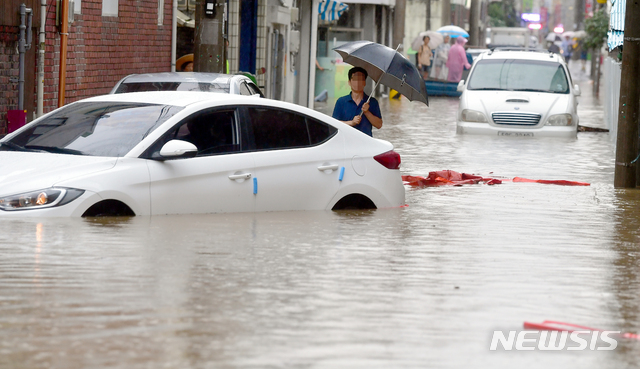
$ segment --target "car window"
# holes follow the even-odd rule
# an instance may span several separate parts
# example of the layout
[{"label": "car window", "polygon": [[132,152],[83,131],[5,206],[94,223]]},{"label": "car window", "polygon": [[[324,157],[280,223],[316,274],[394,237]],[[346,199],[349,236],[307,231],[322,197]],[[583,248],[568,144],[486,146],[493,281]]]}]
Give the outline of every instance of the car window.
[{"label": "car window", "polygon": [[560,63],[528,60],[499,59],[489,60],[479,60],[469,80],[467,87],[470,90],[499,90],[522,91],[544,92],[557,93],[569,93],[569,83],[564,69]]},{"label": "car window", "polygon": [[226,83],[193,82],[124,82],[115,90],[115,94],[132,92],[155,91],[201,91],[208,92],[229,93],[230,89],[230,85]]},{"label": "car window", "polygon": [[18,135],[10,140],[11,143],[29,150],[39,150],[58,153],[97,156],[122,157],[162,123],[184,108],[181,107],[151,104],[116,102],[81,102],[66,106],[40,120]]},{"label": "car window", "polygon": [[226,154],[240,151],[235,114],[235,110],[209,110],[211,111],[200,112],[189,117],[182,121],[175,131],[175,138],[193,143],[198,149],[197,156],[204,156]]},{"label": "car window", "polygon": [[261,91],[258,87],[258,86],[253,83],[247,82],[248,89],[249,88],[252,92],[252,94],[257,94],[261,96],[262,97],[264,97]]},{"label": "car window", "polygon": [[241,84],[240,82],[240,94],[243,95],[250,96],[254,95],[254,92],[249,89],[246,82],[242,82]]},{"label": "car window", "polygon": [[316,145],[325,141],[331,137],[337,132],[336,128],[327,124],[294,112],[279,109],[264,107],[248,107],[248,113],[256,150],[265,150],[306,147]]}]

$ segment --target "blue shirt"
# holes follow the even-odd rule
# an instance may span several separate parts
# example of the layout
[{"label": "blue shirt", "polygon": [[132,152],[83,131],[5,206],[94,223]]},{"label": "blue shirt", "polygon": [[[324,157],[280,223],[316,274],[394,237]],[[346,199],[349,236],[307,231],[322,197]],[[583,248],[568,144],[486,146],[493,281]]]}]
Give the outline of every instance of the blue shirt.
[{"label": "blue shirt", "polygon": [[[356,115],[360,114],[362,107],[369,97],[365,93],[362,100],[357,106],[350,93],[349,94],[338,99],[336,102],[332,116],[336,119],[343,121],[351,121]],[[365,115],[363,113],[361,121],[355,128],[372,137],[372,125]],[[382,118],[379,105],[376,99],[372,97],[369,102],[369,111],[377,117]]]}]

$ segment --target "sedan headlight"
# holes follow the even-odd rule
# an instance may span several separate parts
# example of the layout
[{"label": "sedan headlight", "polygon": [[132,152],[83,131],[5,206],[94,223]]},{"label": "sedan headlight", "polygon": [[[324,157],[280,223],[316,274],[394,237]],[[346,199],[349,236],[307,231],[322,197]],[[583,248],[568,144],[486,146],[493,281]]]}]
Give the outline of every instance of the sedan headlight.
[{"label": "sedan headlight", "polygon": [[482,112],[477,111],[468,109],[463,109],[461,113],[461,119],[462,121],[471,122],[486,123],[488,122],[485,116]]},{"label": "sedan headlight", "polygon": [[0,197],[0,209],[8,211],[46,208],[63,205],[74,200],[83,194],[84,190],[65,188],[50,188],[47,189],[2,197]]},{"label": "sedan headlight", "polygon": [[553,115],[549,117],[545,125],[550,126],[571,126],[572,124],[572,118],[571,114],[556,114],[558,115]]}]

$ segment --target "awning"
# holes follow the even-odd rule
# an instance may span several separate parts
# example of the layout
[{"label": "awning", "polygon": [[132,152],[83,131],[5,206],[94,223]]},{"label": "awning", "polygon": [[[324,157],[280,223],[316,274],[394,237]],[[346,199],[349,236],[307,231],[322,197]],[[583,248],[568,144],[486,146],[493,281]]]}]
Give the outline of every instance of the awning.
[{"label": "awning", "polygon": [[176,11],[177,24],[184,27],[195,28],[195,19],[193,19],[186,14],[182,12],[179,10]]},{"label": "awning", "polygon": [[618,47],[623,45],[624,41],[625,14],[626,8],[626,0],[612,0],[612,7],[610,17],[610,23],[608,34],[608,40],[607,42],[609,50],[612,50]]},{"label": "awning", "polygon": [[318,15],[320,20],[330,22],[338,20],[341,15],[348,9],[348,5],[334,0],[320,0],[318,8]]}]

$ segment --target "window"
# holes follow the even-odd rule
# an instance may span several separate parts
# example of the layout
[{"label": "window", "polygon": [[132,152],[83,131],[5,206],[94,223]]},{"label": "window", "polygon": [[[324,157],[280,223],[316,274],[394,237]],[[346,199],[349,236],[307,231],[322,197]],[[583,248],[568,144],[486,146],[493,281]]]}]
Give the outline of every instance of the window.
[{"label": "window", "polygon": [[242,82],[239,87],[240,93],[242,95],[250,96],[254,94],[253,93],[249,88],[245,82]]},{"label": "window", "polygon": [[197,156],[206,156],[230,153],[240,151],[240,147],[234,110],[219,111],[213,110],[197,113],[187,118],[174,130],[169,135],[170,137],[163,142],[166,142],[175,138],[193,143],[198,149]]},{"label": "window", "polygon": [[118,0],[103,0],[102,3],[102,16],[118,16]]},{"label": "window", "polygon": [[325,141],[335,134],[337,129],[326,124],[289,111],[263,107],[251,107],[248,109],[256,150],[264,150],[307,147],[319,144]]},{"label": "window", "polygon": [[556,93],[568,94],[570,92],[568,80],[563,68],[559,63],[542,61],[509,59],[496,59],[492,60],[482,60],[478,62],[472,74],[469,78],[468,90],[501,90],[524,91]]},{"label": "window", "polygon": [[115,102],[80,102],[63,107],[20,134],[11,139],[11,143],[21,146],[28,150],[36,150],[64,154],[113,157],[121,157],[125,155],[151,132],[183,108],[181,107],[137,103]]},{"label": "window", "polygon": [[247,83],[247,87],[251,90],[254,95],[257,94],[261,96],[261,97],[265,97],[264,96],[259,88],[253,83]]},{"label": "window", "polygon": [[157,24],[159,25],[163,25],[164,11],[164,0],[158,0],[158,20]]},{"label": "window", "polygon": [[81,14],[81,0],[73,0],[74,6],[74,13],[77,14]]},{"label": "window", "polygon": [[130,92],[153,91],[200,91],[209,92],[230,93],[230,85],[225,83],[193,82],[172,82],[168,81],[162,82],[127,82],[125,81],[119,85],[115,93],[117,94]]}]

